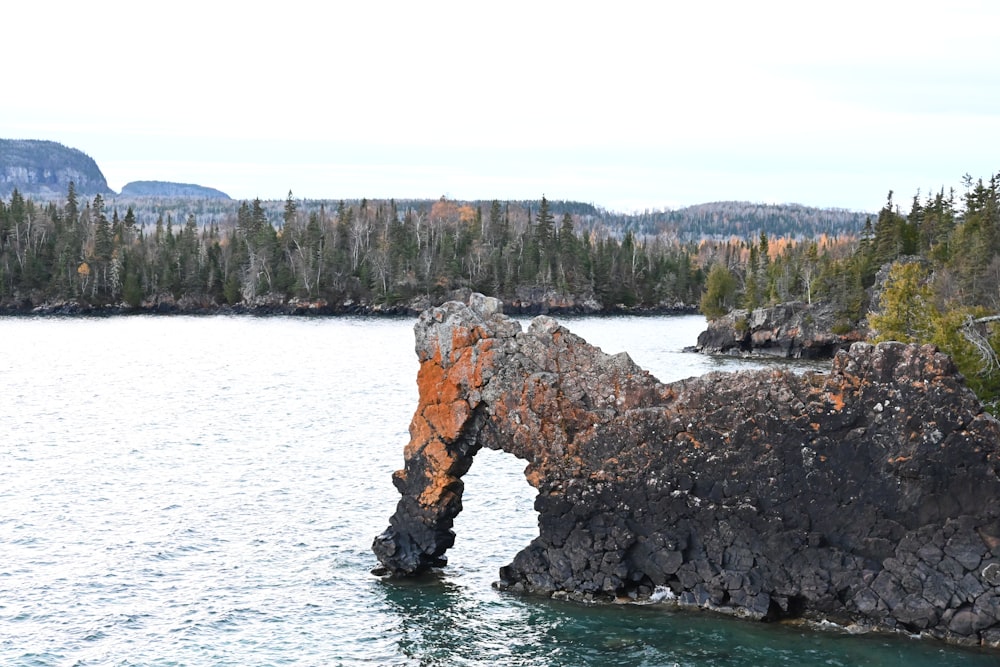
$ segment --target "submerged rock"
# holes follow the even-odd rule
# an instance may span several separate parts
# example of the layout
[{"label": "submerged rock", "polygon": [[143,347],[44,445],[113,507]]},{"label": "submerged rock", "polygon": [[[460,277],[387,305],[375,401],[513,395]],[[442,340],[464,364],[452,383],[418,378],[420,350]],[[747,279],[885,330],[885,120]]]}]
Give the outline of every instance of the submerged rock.
[{"label": "submerged rock", "polygon": [[667,589],[679,602],[761,619],[807,617],[929,634],[962,643],[1000,644],[1000,425],[969,391],[949,358],[930,346],[856,344],[836,355],[831,372],[799,375],[786,371],[717,373],[664,385],[624,354],[606,355],[548,317],[537,317],[526,331],[503,315],[498,301],[473,294],[468,304],[451,302],[423,313],[415,327],[420,401],[412,422],[403,467],[392,479],[402,496],[389,526],[372,545],[384,574],[409,575],[446,564],[445,551],[454,543],[453,519],[461,510],[462,478],[481,446],[506,451],[527,461],[526,478],[538,491],[539,535],[499,572],[502,589],[587,600],[662,597]]}]

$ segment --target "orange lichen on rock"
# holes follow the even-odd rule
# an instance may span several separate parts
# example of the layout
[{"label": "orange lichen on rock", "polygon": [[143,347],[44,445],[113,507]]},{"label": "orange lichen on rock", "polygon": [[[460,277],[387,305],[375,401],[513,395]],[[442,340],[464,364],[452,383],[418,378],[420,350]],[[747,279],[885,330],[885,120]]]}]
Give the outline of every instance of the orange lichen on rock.
[{"label": "orange lichen on rock", "polygon": [[437,475],[430,479],[428,484],[421,493],[418,499],[419,503],[426,507],[433,507],[441,504],[447,501],[449,495],[453,496],[455,493],[450,490],[453,485],[459,482],[458,478],[448,475]]},{"label": "orange lichen on rock", "polygon": [[466,353],[469,348],[473,345],[478,338],[479,330],[475,329],[463,329],[457,328],[452,330],[451,335],[450,355],[449,362],[453,363],[457,361],[460,356]]},{"label": "orange lichen on rock", "polygon": [[441,403],[424,406],[423,416],[433,431],[446,441],[452,442],[460,436],[463,427],[471,413],[468,403],[464,401],[457,401],[449,403]]},{"label": "orange lichen on rock", "polygon": [[460,395],[460,388],[450,378],[450,369],[445,369],[441,362],[440,351],[439,349],[434,357],[421,363],[417,378],[418,390],[422,402],[450,402],[458,399]]},{"label": "orange lichen on rock", "polygon": [[[419,451],[419,442],[433,435],[450,442],[459,437],[466,422],[471,414],[469,396],[483,387],[482,364],[491,362],[492,354],[488,345],[485,350],[477,354],[474,348],[453,349],[451,356],[454,362],[446,368],[441,363],[440,350],[421,364],[417,381],[421,401],[411,426],[411,442],[407,450]],[[471,341],[472,337],[461,337],[456,333],[452,340]]]},{"label": "orange lichen on rock", "polygon": [[434,439],[427,443],[422,450],[422,454],[427,460],[429,464],[429,472],[435,473],[450,473],[457,460],[456,456],[446,448],[445,443],[438,439]]},{"label": "orange lichen on rock", "polygon": [[420,451],[433,436],[433,432],[430,425],[423,416],[422,412],[418,411],[412,419],[409,428],[410,440],[404,449],[404,459],[408,460],[419,453]]},{"label": "orange lichen on rock", "polygon": [[833,405],[835,411],[842,411],[845,406],[844,396],[842,392],[827,392],[826,396],[829,403]]}]

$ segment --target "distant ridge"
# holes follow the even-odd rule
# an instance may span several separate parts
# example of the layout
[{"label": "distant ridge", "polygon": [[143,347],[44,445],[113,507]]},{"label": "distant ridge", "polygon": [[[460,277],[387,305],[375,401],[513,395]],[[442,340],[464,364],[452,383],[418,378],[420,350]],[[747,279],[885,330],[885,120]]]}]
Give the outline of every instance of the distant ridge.
[{"label": "distant ridge", "polygon": [[15,188],[23,195],[46,199],[65,196],[70,182],[74,183],[77,194],[87,196],[113,194],[95,160],[78,149],[70,148],[54,141],[0,139],[0,196],[9,196]]},{"label": "distant ridge", "polygon": [[121,193],[122,197],[142,198],[147,197],[217,199],[231,200],[228,194],[213,188],[192,184],[168,182],[164,181],[133,181],[123,187]]},{"label": "distant ridge", "polygon": [[[771,237],[787,237],[799,239],[860,234],[872,212],[806,206],[799,204],[780,204],[743,201],[717,201],[675,209],[657,209],[630,213],[610,211],[594,204],[568,200],[547,200],[553,213],[570,215],[576,231],[622,238],[629,233],[638,237],[667,236],[681,241],[724,240],[729,238],[756,239],[764,232]],[[40,200],[61,200],[66,197],[69,183],[74,182],[77,195],[88,198],[98,195],[114,195],[95,161],[81,151],[52,141],[0,139],[0,198],[8,199],[15,187],[23,196]],[[140,220],[155,222],[167,207],[174,207],[182,220],[198,202],[196,214],[201,224],[230,215],[233,199],[222,191],[197,184],[155,180],[130,181],[117,196],[129,201]],[[468,205],[488,215],[493,200],[450,200],[442,199],[393,199],[390,208],[403,211],[408,208],[427,211],[441,206]],[[539,209],[539,200],[508,200],[503,203],[504,211],[529,218]],[[325,207],[333,211],[342,199],[298,200],[299,210],[304,214]],[[262,208],[277,219],[284,215],[285,199],[261,201]],[[346,199],[347,203],[356,203],[361,200]]]}]

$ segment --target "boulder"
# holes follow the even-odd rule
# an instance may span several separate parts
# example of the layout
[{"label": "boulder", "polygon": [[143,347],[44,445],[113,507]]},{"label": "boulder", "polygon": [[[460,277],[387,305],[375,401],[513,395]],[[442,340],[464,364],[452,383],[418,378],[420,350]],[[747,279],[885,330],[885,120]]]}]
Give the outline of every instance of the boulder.
[{"label": "boulder", "polygon": [[462,478],[481,447],[506,451],[526,461],[526,479],[538,492],[539,535],[500,571],[499,587],[510,591],[595,600],[666,598],[757,619],[820,618],[874,628],[919,632],[957,642],[996,644],[1000,621],[1000,426],[965,385],[950,359],[932,346],[857,343],[836,354],[830,372],[797,374],[785,369],[716,374],[663,384],[623,354],[607,355],[546,316],[535,318],[527,330],[503,315],[500,302],[473,293],[467,303],[451,302],[424,312],[415,326],[420,400],[410,426],[403,467],[392,476],[401,497],[388,528],[373,541],[381,575],[406,576],[446,565],[445,551],[454,543],[453,520],[461,510]]},{"label": "boulder", "polygon": [[832,358],[835,353],[864,338],[864,331],[852,329],[839,333],[835,313],[829,304],[808,304],[801,302],[791,302],[752,310],[735,310],[722,317],[709,321],[707,329],[699,335],[693,351],[710,354],[805,359]]}]

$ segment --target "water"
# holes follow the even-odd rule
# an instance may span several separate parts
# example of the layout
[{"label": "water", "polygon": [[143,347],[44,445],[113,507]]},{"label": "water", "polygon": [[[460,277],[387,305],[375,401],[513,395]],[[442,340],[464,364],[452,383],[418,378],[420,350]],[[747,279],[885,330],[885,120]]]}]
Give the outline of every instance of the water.
[{"label": "water", "polygon": [[[795,626],[758,624],[693,612],[678,613],[663,606],[588,606],[503,594],[490,588],[498,570],[537,534],[532,491],[522,477],[523,463],[506,454],[482,451],[466,478],[465,510],[456,522],[457,543],[443,572],[413,581],[382,581],[370,575],[372,538],[384,528],[398,498],[389,476],[399,466],[416,397],[412,320],[138,317],[111,319],[0,319],[0,666],[172,665],[489,665],[493,666],[662,665],[996,665],[1000,657],[897,637],[856,636]],[[704,325],[700,317],[566,320],[570,328],[610,352],[624,351],[665,381],[743,364],[681,353]]]}]

